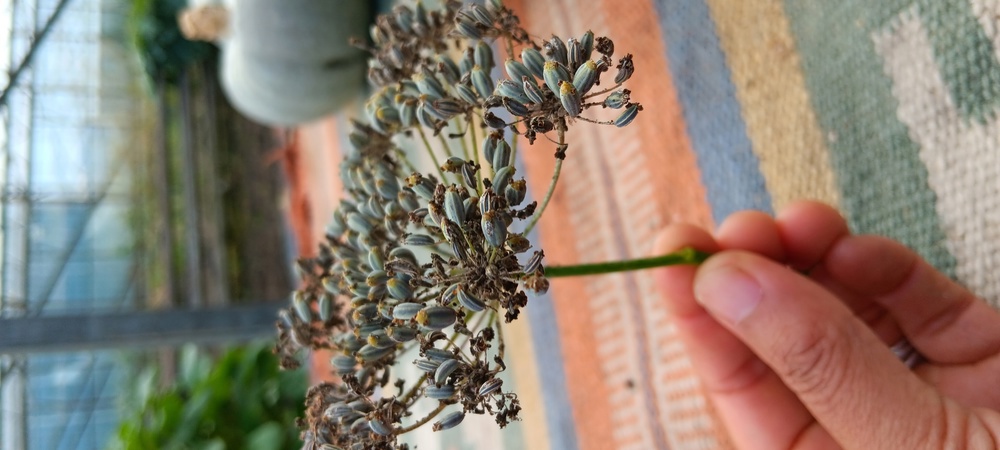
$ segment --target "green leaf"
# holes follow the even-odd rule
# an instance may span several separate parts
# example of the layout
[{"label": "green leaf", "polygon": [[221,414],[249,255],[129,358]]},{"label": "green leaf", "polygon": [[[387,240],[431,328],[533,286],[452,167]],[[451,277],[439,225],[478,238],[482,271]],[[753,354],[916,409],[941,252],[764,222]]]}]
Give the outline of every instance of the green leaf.
[{"label": "green leaf", "polygon": [[180,354],[180,358],[178,370],[179,374],[178,381],[181,386],[192,389],[197,381],[205,378],[211,372],[211,362],[199,352],[197,346],[189,344],[182,347]]},{"label": "green leaf", "polygon": [[309,386],[308,374],[304,367],[294,370],[279,371],[276,376],[282,399],[296,401],[301,403],[302,392],[305,392]]},{"label": "green leaf", "polygon": [[157,369],[148,366],[138,377],[136,384],[135,397],[131,400],[140,408],[148,402],[155,391],[157,376]]},{"label": "green leaf", "polygon": [[226,450],[227,446],[225,442],[222,438],[217,437],[199,445],[194,448],[200,450]]},{"label": "green leaf", "polygon": [[167,446],[169,448],[182,448],[184,443],[193,441],[201,426],[204,415],[203,413],[207,408],[211,399],[211,392],[202,390],[196,393],[184,406],[182,414],[182,418],[177,427]]},{"label": "green leaf", "polygon": [[[255,345],[245,348],[233,348],[217,357],[214,363],[207,355],[192,348],[184,348],[179,356],[178,381],[174,386],[157,391],[155,378],[145,373],[140,374],[137,384],[144,400],[137,410],[123,412],[124,421],[120,426],[114,448],[126,450],[137,449],[184,450],[261,449],[292,449],[301,447],[293,418],[302,416],[305,392],[307,388],[305,371],[283,372],[276,369],[278,362],[267,345]],[[280,391],[281,399],[274,399]]]},{"label": "green leaf", "polygon": [[246,450],[267,450],[278,449],[283,447],[286,429],[276,422],[268,422],[253,430],[247,437]]}]

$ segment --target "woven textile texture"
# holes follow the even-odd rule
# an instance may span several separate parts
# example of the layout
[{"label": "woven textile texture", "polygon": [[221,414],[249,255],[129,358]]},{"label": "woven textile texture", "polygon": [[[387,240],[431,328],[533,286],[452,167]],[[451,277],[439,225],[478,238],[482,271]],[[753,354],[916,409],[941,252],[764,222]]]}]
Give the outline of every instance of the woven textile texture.
[{"label": "woven textile texture", "polygon": [[[995,306],[1000,305],[1000,81],[1000,0],[763,0],[505,1],[519,12],[527,30],[573,38],[589,30],[614,38],[617,53],[632,52],[637,70],[628,87],[646,109],[627,129],[575,126],[560,184],[536,235],[551,265],[647,256],[657,232],[670,222],[684,221],[711,228],[733,212],[750,208],[772,213],[797,198],[819,199],[842,210],[854,232],[884,235],[900,241]],[[446,436],[419,436],[421,448],[592,449],[723,449],[731,446],[703,394],[669,320],[650,272],[554,280],[548,296],[532,299],[525,316],[509,333],[513,355],[509,382],[525,403],[525,421],[500,432],[487,422]],[[518,155],[535,196],[548,185],[555,148],[541,140]],[[343,127],[320,124],[301,130],[303,142],[325,142],[325,148],[338,148]],[[312,217],[322,220],[333,205],[328,193],[315,198]]]}]

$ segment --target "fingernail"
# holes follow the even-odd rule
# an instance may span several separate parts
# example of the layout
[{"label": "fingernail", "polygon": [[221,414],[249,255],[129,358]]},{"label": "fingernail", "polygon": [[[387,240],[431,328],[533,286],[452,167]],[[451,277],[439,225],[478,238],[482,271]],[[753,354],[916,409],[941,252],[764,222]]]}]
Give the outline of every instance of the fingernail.
[{"label": "fingernail", "polygon": [[762,290],[759,284],[751,277],[741,270],[730,266],[724,266],[716,268],[710,268],[696,277],[694,291],[696,300],[716,316],[733,324],[737,324],[751,314],[760,302],[762,295]]}]

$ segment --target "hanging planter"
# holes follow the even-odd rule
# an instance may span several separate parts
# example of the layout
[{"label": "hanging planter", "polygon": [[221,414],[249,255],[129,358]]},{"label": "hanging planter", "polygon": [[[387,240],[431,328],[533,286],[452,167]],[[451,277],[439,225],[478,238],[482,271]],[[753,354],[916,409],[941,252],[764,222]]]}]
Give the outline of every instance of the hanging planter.
[{"label": "hanging planter", "polygon": [[314,120],[333,112],[357,96],[364,87],[365,58],[363,52],[349,44],[350,38],[365,36],[371,8],[367,0],[330,1],[326,0],[241,0],[231,2],[194,5],[183,13],[179,19],[182,29],[189,38],[216,41],[222,50],[221,81],[225,93],[235,108],[245,115],[264,124],[278,126],[293,126]]}]

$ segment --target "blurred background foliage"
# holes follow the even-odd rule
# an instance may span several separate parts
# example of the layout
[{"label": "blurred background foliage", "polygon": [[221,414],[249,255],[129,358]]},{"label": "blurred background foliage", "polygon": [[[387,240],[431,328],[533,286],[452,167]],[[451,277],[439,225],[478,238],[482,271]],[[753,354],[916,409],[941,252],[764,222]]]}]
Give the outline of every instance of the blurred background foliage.
[{"label": "blurred background foliage", "polygon": [[229,349],[215,358],[194,346],[186,346],[181,351],[176,378],[168,386],[160,387],[161,381],[158,371],[150,368],[138,375],[128,402],[118,433],[110,448],[124,450],[212,450],[235,449],[260,450],[301,449],[297,428],[291,425],[303,414],[303,404],[308,382],[305,370],[279,371],[277,361],[267,342]]},{"label": "blurred background foliage", "polygon": [[178,26],[177,17],[181,10],[188,6],[188,0],[132,0],[130,15],[128,22],[128,32],[142,60],[146,72],[152,80],[162,79],[169,84],[176,84],[186,68],[193,64],[206,59],[215,60],[218,56],[218,49],[210,43],[185,39]]}]

